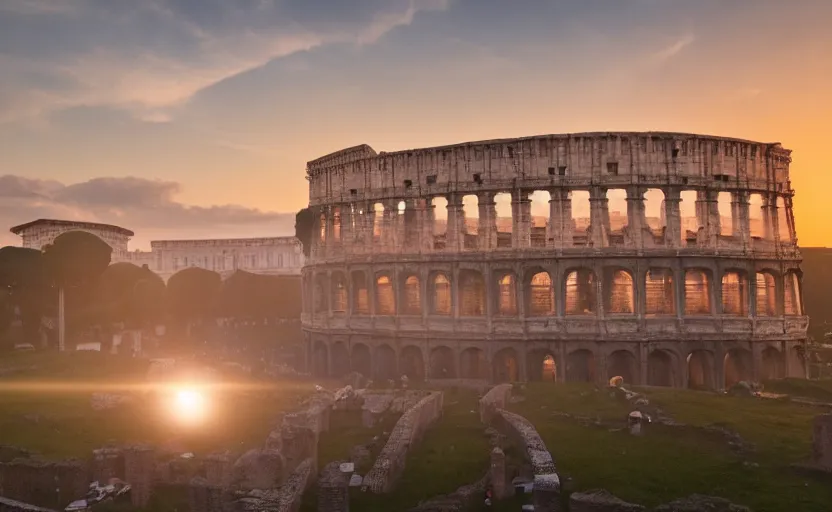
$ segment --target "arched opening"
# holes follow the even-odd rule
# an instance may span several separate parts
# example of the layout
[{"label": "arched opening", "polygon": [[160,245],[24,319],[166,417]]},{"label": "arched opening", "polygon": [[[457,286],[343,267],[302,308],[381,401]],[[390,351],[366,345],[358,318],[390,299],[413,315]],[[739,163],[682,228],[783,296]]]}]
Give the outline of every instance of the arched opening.
[{"label": "arched opening", "polygon": [[381,381],[394,380],[398,378],[397,362],[394,350],[388,344],[382,344],[376,348],[375,369],[374,378]]},{"label": "arched opening", "polygon": [[326,214],[322,212],[319,218],[319,239],[322,244],[326,241],[327,227],[327,219]]},{"label": "arched opening", "polygon": [[511,348],[505,348],[495,354],[492,361],[492,369],[493,381],[496,383],[507,383],[519,381],[519,373],[517,355],[515,350]]},{"label": "arched opening", "polygon": [[317,377],[329,377],[328,358],[328,350],[326,344],[319,340],[314,342],[313,349],[312,364],[313,374]]},{"label": "arched opening", "polygon": [[724,361],[724,385],[726,389],[741,381],[749,381],[753,379],[752,366],[752,359],[750,351],[743,349],[731,349],[725,354]]},{"label": "arched opening", "polygon": [[348,303],[348,296],[346,279],[342,273],[338,272],[332,274],[331,283],[331,291],[332,311],[335,313],[344,313],[347,311]]},{"label": "arched opening", "polygon": [[595,382],[595,362],[593,353],[585,349],[581,349],[570,353],[567,357],[566,380],[569,382]]},{"label": "arched opening", "polygon": [[527,357],[527,379],[530,381],[536,381],[557,382],[557,365],[555,357],[548,351],[544,349],[538,349],[528,352]]},{"label": "arched opening", "polygon": [[773,347],[769,346],[762,351],[761,372],[761,379],[766,380],[781,379],[785,377],[785,359],[779,350]]},{"label": "arched opening", "polygon": [[372,364],[371,353],[369,347],[362,343],[357,343],[352,346],[351,355],[351,370],[359,373],[366,377],[371,378],[373,374],[372,369]]},{"label": "arched opening", "polygon": [[672,316],[676,315],[676,296],[674,287],[673,274],[672,270],[668,268],[650,268],[646,274],[645,279],[645,314],[653,316]]},{"label": "arched opening", "polygon": [[343,342],[337,342],[332,345],[332,367],[330,372],[331,376],[336,378],[345,376],[351,371],[350,364],[350,356],[346,344]]},{"label": "arched opening", "polygon": [[798,275],[793,272],[787,272],[784,277],[784,311],[785,315],[794,316],[798,316],[803,315],[803,309],[800,292],[800,283]]},{"label": "arched opening", "polygon": [[668,351],[660,350],[653,350],[648,357],[648,385],[653,386],[658,386],[673,387],[676,381],[675,377],[674,358]]},{"label": "arched opening", "polygon": [[460,377],[464,379],[482,379],[487,380],[489,372],[487,360],[485,354],[482,350],[475,348],[466,348],[460,355]]},{"label": "arched opening", "polygon": [[775,276],[770,272],[765,271],[756,273],[756,316],[761,317],[773,317],[777,315],[776,284]]},{"label": "arched opening", "polygon": [[382,275],[377,278],[376,283],[376,300],[375,309],[377,315],[395,315],[395,296],[392,281],[388,276]]},{"label": "arched opening", "polygon": [[404,348],[401,353],[399,368],[401,373],[406,376],[412,381],[417,382],[423,381],[425,376],[425,369],[422,351],[419,347],[411,345]]},{"label": "arched opening", "polygon": [[342,229],[341,220],[341,209],[338,207],[333,207],[332,212],[332,220],[333,218],[332,227],[333,241],[337,243],[341,241],[341,227]]},{"label": "arched opening", "polygon": [[499,315],[510,316],[516,316],[518,311],[517,310],[516,289],[514,276],[511,274],[503,274],[498,281],[498,290],[499,288],[497,310]]},{"label": "arched opening", "polygon": [[401,302],[403,306],[403,309],[402,313],[406,315],[420,315],[422,310],[420,283],[418,276],[412,275],[405,279],[403,289],[403,297]]},{"label": "arched opening", "polygon": [[685,315],[707,315],[711,314],[710,288],[709,277],[707,271],[696,269],[690,269],[685,272]]},{"label": "arched opening", "polygon": [[687,357],[687,375],[688,373],[687,386],[689,389],[702,390],[710,390],[714,388],[714,358],[711,352],[704,350],[694,350]]},{"label": "arched opening", "polygon": [[460,299],[459,312],[461,316],[482,316],[485,312],[485,302],[486,298],[485,283],[481,273],[471,270],[461,270],[459,276],[459,295]]},{"label": "arched opening", "polygon": [[594,272],[588,269],[578,269],[567,273],[565,281],[565,313],[568,315],[590,315],[595,314],[597,307],[597,301],[596,284]]},{"label": "arched opening", "polygon": [[617,350],[610,354],[607,359],[607,380],[620,375],[623,379],[625,385],[633,385],[638,383],[638,368],[635,356],[629,350]]},{"label": "arched opening", "polygon": [[370,313],[368,288],[366,276],[363,271],[353,271],[351,276],[352,292],[352,313],[358,315],[366,315]]},{"label": "arched opening", "polygon": [[604,287],[606,291],[605,296],[605,312],[612,314],[634,314],[635,295],[632,276],[628,271],[621,269],[610,269],[605,272],[606,283]]},{"label": "arched opening", "polygon": [[555,314],[555,305],[553,283],[550,274],[544,270],[533,274],[529,281],[529,316],[549,316]]},{"label": "arched opening", "polygon": [[723,274],[721,286],[722,288],[722,312],[724,315],[737,316],[748,316],[748,289],[746,277],[744,272],[736,271],[728,271]]},{"label": "arched opening", "polygon": [[314,312],[321,314],[328,312],[327,289],[327,283],[325,275],[318,275],[315,279],[315,283],[313,295],[314,305]]},{"label": "arched opening", "polygon": [[445,274],[436,273],[431,282],[431,313],[435,315],[450,316],[452,312],[451,291],[450,282]]},{"label": "arched opening", "polygon": [[430,379],[449,379],[456,378],[456,367],[453,352],[450,348],[442,346],[431,349],[430,356]]}]

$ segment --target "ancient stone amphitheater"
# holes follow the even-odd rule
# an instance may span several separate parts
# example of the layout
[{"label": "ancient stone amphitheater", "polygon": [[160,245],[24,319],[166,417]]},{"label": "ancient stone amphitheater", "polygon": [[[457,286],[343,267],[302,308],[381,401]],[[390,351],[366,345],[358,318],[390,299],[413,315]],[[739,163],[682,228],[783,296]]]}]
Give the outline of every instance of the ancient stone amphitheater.
[{"label": "ancient stone amphitheater", "polygon": [[603,382],[616,375],[630,383],[684,387],[723,388],[737,381],[805,375],[804,349],[808,320],[801,305],[801,275],[789,177],[790,151],[778,144],[681,133],[619,133],[549,135],[468,143],[379,154],[364,144],[309,161],[310,205],[316,220],[310,257],[304,269],[304,326],[309,366],[315,374],[337,376],[354,370],[377,379],[487,379],[495,382],[534,380]]}]

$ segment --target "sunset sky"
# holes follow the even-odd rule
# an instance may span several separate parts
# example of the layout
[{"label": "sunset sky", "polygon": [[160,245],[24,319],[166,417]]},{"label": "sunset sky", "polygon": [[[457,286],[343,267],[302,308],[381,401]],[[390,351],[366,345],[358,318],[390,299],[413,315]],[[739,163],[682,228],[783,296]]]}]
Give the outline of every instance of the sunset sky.
[{"label": "sunset sky", "polygon": [[305,162],[346,146],[367,143],[378,151],[548,133],[630,130],[684,131],[782,143],[794,151],[792,169],[798,238],[801,246],[832,246],[832,143],[832,0],[34,0],[0,0],[0,225],[0,245],[20,243],[6,228],[40,217],[90,220],[118,224],[137,232],[132,248],[147,248],[150,239],[293,235],[294,213],[308,202]]}]

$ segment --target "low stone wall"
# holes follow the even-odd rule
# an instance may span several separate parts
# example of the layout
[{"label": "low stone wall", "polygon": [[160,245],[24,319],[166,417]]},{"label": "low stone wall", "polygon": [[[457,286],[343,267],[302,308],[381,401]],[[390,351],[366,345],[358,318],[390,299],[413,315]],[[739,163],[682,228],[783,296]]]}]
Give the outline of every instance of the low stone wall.
[{"label": "low stone wall", "polygon": [[0,512],[55,512],[54,510],[43,508],[6,498],[0,497]]},{"label": "low stone wall", "polygon": [[37,459],[16,459],[11,462],[0,464],[0,495],[13,500],[17,500],[51,506],[64,506],[64,501],[68,502],[77,499],[86,494],[89,486],[88,465],[82,461],[71,460],[58,462],[44,461]]},{"label": "low stone wall", "polygon": [[479,404],[480,419],[485,424],[491,424],[494,415],[498,409],[504,409],[511,397],[512,388],[512,384],[500,384],[492,388],[480,399]]},{"label": "low stone wall", "polygon": [[451,494],[440,496],[421,503],[417,507],[410,509],[410,512],[466,512],[482,501],[486,489],[490,481],[488,474],[479,481],[459,488]]},{"label": "low stone wall", "polygon": [[391,491],[404,469],[407,455],[412,445],[420,440],[425,431],[442,415],[443,396],[442,392],[434,392],[421,400],[413,407],[405,412],[395,426],[386,444],[369,473],[364,478],[364,487],[375,493],[386,493]]}]

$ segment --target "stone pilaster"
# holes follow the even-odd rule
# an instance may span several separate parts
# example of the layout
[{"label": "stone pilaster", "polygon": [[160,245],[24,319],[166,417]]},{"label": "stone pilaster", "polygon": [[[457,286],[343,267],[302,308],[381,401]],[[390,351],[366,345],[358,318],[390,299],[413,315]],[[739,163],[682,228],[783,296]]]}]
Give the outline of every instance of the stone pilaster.
[{"label": "stone pilaster", "polygon": [[369,202],[364,205],[364,212],[362,216],[362,232],[364,239],[364,251],[369,254],[371,254],[376,246],[375,237],[375,219],[376,215],[374,203]]},{"label": "stone pilaster", "polygon": [[547,240],[551,240],[555,248],[565,248],[572,247],[574,233],[572,219],[572,207],[570,193],[567,189],[556,188],[550,190],[550,210],[549,221],[547,227]]},{"label": "stone pilaster", "polygon": [[736,191],[732,193],[732,236],[742,244],[743,248],[747,248],[750,238],[750,224],[749,201],[749,195],[747,191]]},{"label": "stone pilaster", "polygon": [[644,247],[645,228],[648,227],[646,219],[644,200],[644,190],[638,187],[627,187],[627,229],[632,245],[638,248]]},{"label": "stone pilaster", "polygon": [[463,206],[462,197],[458,194],[448,194],[447,216],[446,249],[452,252],[458,252],[462,250],[464,246],[465,226],[465,216]]},{"label": "stone pilaster", "polygon": [[497,223],[496,204],[494,200],[495,194],[488,192],[478,194],[479,225],[478,226],[478,240],[480,250],[490,251],[497,247]]},{"label": "stone pilaster", "polygon": [[514,191],[512,194],[512,248],[527,248],[530,246],[531,234],[531,203],[527,191]]},{"label": "stone pilaster", "polygon": [[704,235],[708,245],[712,247],[716,245],[717,237],[720,232],[720,220],[718,206],[717,190],[697,190],[696,211],[697,222],[700,229],[704,228]]},{"label": "stone pilaster", "polygon": [[608,200],[606,196],[606,190],[599,187],[592,187],[590,190],[590,246],[598,248],[608,246],[608,236],[610,224],[608,206]]},{"label": "stone pilaster", "polygon": [[667,187],[663,189],[664,194],[666,227],[666,242],[667,246],[677,248],[681,246],[681,217],[680,212],[681,192],[679,188],[675,187]]}]

